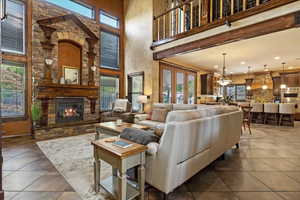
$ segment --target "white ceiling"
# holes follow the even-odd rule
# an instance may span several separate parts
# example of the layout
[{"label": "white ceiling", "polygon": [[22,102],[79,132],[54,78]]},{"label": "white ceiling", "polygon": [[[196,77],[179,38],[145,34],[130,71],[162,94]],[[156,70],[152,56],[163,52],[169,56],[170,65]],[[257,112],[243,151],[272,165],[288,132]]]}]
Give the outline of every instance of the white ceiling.
[{"label": "white ceiling", "polygon": [[[240,41],[202,50],[174,56],[167,60],[194,66],[205,70],[214,71],[222,71],[223,61],[222,53],[227,53],[226,60],[227,73],[240,74],[248,71],[248,66],[251,66],[253,72],[257,72],[264,71],[264,64],[268,65],[269,70],[273,71],[282,69],[282,62],[286,62],[286,69],[293,69],[300,68],[300,27],[270,34],[250,39]],[[278,60],[274,59],[276,57],[281,57]],[[241,64],[241,62],[245,62],[245,64]],[[219,68],[216,68],[217,64]]]}]

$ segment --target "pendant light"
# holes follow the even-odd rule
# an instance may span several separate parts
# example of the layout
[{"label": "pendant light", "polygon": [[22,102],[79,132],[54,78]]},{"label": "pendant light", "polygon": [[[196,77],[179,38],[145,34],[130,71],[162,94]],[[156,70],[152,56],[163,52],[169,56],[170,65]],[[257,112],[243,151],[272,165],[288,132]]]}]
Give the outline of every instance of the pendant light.
[{"label": "pendant light", "polygon": [[[264,79],[264,85],[263,83],[262,89],[264,90],[268,89],[268,86],[266,84],[266,75]],[[267,65],[264,65],[264,72],[267,68]]]},{"label": "pendant light", "polygon": [[[286,83],[285,85],[284,83],[285,82],[281,83],[280,88],[282,89],[286,89],[287,87]],[[284,68],[286,63],[283,62],[282,64],[283,68],[282,72],[284,73]]]},{"label": "pendant light", "polygon": [[225,86],[231,83],[232,81],[228,79],[226,79],[225,74],[226,76],[226,71],[225,58],[227,54],[225,53],[221,54],[223,55],[223,72],[222,76],[219,81],[217,81],[221,86]]},{"label": "pendant light", "polygon": [[[248,78],[249,80],[250,71],[251,67],[249,65],[248,67]],[[247,85],[246,89],[249,90],[251,90],[252,89],[250,85]]]}]

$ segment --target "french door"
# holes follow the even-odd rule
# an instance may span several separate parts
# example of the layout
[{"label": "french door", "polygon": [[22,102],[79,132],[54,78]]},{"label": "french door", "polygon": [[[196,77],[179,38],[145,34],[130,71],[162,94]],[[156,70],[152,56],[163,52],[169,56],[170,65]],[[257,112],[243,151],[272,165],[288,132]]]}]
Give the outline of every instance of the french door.
[{"label": "french door", "polygon": [[165,103],[188,104],[194,104],[196,101],[196,73],[192,71],[179,68],[167,65],[165,63],[161,63],[160,66],[160,102]]}]

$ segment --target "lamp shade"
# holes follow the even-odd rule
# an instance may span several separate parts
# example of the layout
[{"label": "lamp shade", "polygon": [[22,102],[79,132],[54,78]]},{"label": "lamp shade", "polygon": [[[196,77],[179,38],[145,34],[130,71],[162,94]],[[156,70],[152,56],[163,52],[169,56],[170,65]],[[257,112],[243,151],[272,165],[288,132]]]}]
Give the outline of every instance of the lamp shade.
[{"label": "lamp shade", "polygon": [[142,96],[138,96],[137,101],[138,103],[143,104],[147,103],[148,101],[148,97],[145,95],[140,95]]},{"label": "lamp shade", "polygon": [[268,86],[264,84],[262,87],[263,91],[264,90],[268,89]]}]

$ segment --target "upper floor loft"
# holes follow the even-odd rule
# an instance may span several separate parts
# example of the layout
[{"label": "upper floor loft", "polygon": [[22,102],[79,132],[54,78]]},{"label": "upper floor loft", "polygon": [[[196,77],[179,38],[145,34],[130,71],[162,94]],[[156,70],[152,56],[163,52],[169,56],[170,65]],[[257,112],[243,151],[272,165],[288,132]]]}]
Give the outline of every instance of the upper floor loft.
[{"label": "upper floor loft", "polygon": [[[164,55],[157,53],[176,47],[202,39],[210,38],[216,35],[231,31],[236,30],[265,21],[283,16],[300,10],[300,0],[176,0],[168,0],[168,8],[162,12],[153,17],[153,42],[151,47],[154,51],[154,59],[158,60],[169,57],[165,53]],[[182,53],[185,51],[189,51],[202,49],[201,46],[194,45],[193,48],[187,48],[180,52],[172,50],[173,55]],[[224,43],[237,39],[232,38],[228,41],[224,41]],[[159,5],[154,4],[154,8]]]}]

